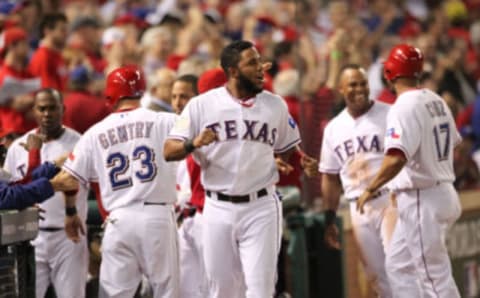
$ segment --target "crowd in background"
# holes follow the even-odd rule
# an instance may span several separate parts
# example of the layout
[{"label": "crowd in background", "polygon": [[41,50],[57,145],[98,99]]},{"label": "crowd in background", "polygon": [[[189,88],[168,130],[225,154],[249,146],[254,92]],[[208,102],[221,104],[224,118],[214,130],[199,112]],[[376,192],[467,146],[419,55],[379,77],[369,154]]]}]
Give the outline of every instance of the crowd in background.
[{"label": "crowd in background", "polygon": [[[313,157],[319,155],[324,124],[344,107],[336,89],[338,71],[346,64],[354,63],[363,66],[368,72],[371,99],[394,103],[395,97],[382,79],[382,61],[393,45],[406,41],[418,47],[426,54],[422,84],[442,95],[456,118],[463,140],[455,154],[456,187],[461,190],[477,188],[479,184],[480,150],[480,0],[403,0],[361,0],[339,1],[304,0],[90,0],[21,0],[16,1],[0,1],[0,22],[2,30],[0,41],[0,128],[4,144],[32,128],[31,111],[33,100],[31,93],[36,87],[53,87],[63,92],[65,107],[64,123],[82,133],[109,113],[102,95],[105,75],[117,67],[130,64],[141,65],[147,77],[148,91],[142,99],[142,105],[157,110],[171,111],[170,101],[172,84],[176,77],[187,74],[200,75],[205,71],[219,66],[219,56],[223,46],[234,40],[243,39],[253,41],[265,60],[274,63],[268,71],[265,88],[284,97],[294,118],[300,123],[304,150]],[[301,183],[299,171],[282,178],[281,183],[302,187],[304,197],[311,203],[320,194],[319,180]]]}]

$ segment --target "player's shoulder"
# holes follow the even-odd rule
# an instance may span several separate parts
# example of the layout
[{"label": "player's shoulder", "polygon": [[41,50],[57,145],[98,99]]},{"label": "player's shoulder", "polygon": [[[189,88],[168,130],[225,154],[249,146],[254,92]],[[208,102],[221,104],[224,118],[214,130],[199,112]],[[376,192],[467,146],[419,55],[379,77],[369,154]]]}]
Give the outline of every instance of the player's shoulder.
[{"label": "player's shoulder", "polygon": [[68,138],[73,138],[78,139],[82,136],[81,135],[79,132],[72,128],[67,126],[64,126],[65,130],[65,136],[70,137]]},{"label": "player's shoulder", "polygon": [[267,90],[263,90],[262,92],[257,95],[258,99],[260,100],[271,108],[279,108],[284,109],[288,111],[288,107],[287,103],[283,97]]},{"label": "player's shoulder", "polygon": [[329,130],[338,126],[342,127],[344,126],[344,122],[349,118],[349,115],[346,107],[343,110],[334,117],[328,121],[327,125],[325,126],[325,130]]},{"label": "player's shoulder", "polygon": [[36,133],[36,129],[33,129],[25,133],[19,137],[14,140],[10,146],[9,150],[11,148],[14,150],[18,150],[17,146],[18,147],[21,147],[23,151],[24,150],[22,146],[19,145],[22,143],[26,143],[28,135],[34,133]]},{"label": "player's shoulder", "polygon": [[214,88],[210,90],[192,97],[189,102],[190,105],[199,105],[197,104],[203,105],[205,104],[210,105],[214,100],[218,98],[222,98],[227,92],[225,87],[221,86],[221,87]]},{"label": "player's shoulder", "polygon": [[176,121],[178,117],[179,116],[174,113],[170,112],[166,112],[160,111],[162,112],[156,112],[156,118],[162,121],[169,122],[167,123],[172,123]]},{"label": "player's shoulder", "polygon": [[384,111],[388,111],[393,106],[390,104],[379,101],[374,101],[374,103],[373,107],[375,110]]}]

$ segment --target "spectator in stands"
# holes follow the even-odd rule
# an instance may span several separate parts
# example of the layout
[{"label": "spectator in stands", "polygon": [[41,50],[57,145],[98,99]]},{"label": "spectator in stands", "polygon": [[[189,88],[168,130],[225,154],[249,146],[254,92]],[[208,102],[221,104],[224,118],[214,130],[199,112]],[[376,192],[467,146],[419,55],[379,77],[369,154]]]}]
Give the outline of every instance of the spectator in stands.
[{"label": "spectator in stands", "polygon": [[64,102],[65,108],[63,122],[68,127],[72,128],[82,134],[93,125],[101,120],[110,113],[105,100],[104,99],[93,94],[89,89],[92,82],[92,77],[90,72],[85,66],[81,65],[74,68],[70,74],[70,81],[69,92],[65,95]]},{"label": "spectator in stands", "polygon": [[120,29],[116,27],[109,27],[103,32],[102,39],[102,46],[101,50],[106,64],[104,70],[104,74],[108,74],[113,70],[119,67],[126,65],[128,56],[125,46],[125,33]]},{"label": "spectator in stands", "polygon": [[27,38],[27,33],[22,29],[18,27],[14,27],[5,30],[2,34],[4,43],[0,54],[4,59],[3,63],[0,67],[0,84],[2,92],[0,102],[0,129],[6,133],[16,132],[15,133],[22,134],[35,127],[36,125],[31,112],[33,106],[34,98],[30,93],[40,89],[40,80],[35,78],[27,69],[27,61],[29,50]]},{"label": "spectator in stands", "polygon": [[144,95],[141,100],[141,106],[157,111],[172,112],[171,101],[171,96],[172,86],[175,79],[176,74],[173,70],[166,68],[161,68],[147,78],[147,85],[148,91]]},{"label": "spectator in stands", "polygon": [[100,30],[101,27],[99,22],[96,18],[89,16],[81,16],[73,21],[71,24],[69,38],[69,46],[77,49],[83,52],[87,58],[90,64],[96,72],[101,73],[103,72],[105,66],[105,62],[100,52],[101,39]]},{"label": "spectator in stands", "polygon": [[54,88],[62,92],[66,89],[68,75],[68,71],[62,56],[62,51],[66,43],[68,32],[68,23],[65,15],[61,13],[53,13],[44,16],[40,24],[40,28],[42,39],[39,47],[32,56],[30,63],[30,69],[31,73],[41,78],[41,83],[43,88]]},{"label": "spectator in stands", "polygon": [[[283,97],[287,104],[290,115],[292,116],[296,123],[300,123],[300,108],[299,87],[300,77],[298,71],[294,69],[288,69],[279,72],[275,78],[273,85],[273,92]],[[301,184],[300,177],[302,173],[300,163],[300,155],[297,154],[293,154],[289,161],[293,168],[291,172],[288,175],[280,172],[280,179],[277,185],[280,186],[295,186],[301,189]]]},{"label": "spectator in stands", "polygon": [[160,26],[158,27],[153,27],[146,30],[142,36],[141,40],[141,44],[143,52],[143,69],[147,77],[152,74],[158,69],[165,66],[167,59],[172,52],[174,44],[174,39],[171,32],[165,27]]}]

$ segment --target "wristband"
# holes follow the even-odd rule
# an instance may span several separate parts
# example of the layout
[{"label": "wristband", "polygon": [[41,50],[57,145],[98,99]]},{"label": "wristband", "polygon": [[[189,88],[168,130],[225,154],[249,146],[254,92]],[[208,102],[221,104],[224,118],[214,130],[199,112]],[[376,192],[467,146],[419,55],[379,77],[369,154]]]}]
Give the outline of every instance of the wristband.
[{"label": "wristband", "polygon": [[336,217],[336,211],[332,210],[325,210],[324,214],[325,220],[325,226],[327,226],[335,223]]},{"label": "wristband", "polygon": [[66,207],[65,210],[65,214],[68,216],[73,216],[77,214],[77,210],[75,206],[71,207]]},{"label": "wristband", "polygon": [[196,148],[193,143],[193,141],[189,139],[184,142],[184,146],[185,152],[189,153],[193,152]]}]

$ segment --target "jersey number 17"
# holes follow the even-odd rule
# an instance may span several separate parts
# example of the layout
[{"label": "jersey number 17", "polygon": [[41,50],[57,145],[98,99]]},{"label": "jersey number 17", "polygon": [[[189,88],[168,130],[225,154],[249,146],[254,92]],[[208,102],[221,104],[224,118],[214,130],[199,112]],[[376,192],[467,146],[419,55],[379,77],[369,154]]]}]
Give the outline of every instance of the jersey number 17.
[{"label": "jersey number 17", "polygon": [[449,155],[450,149],[450,130],[449,123],[447,122],[434,127],[433,132],[434,135],[437,155],[438,162],[439,161],[447,160]]}]

